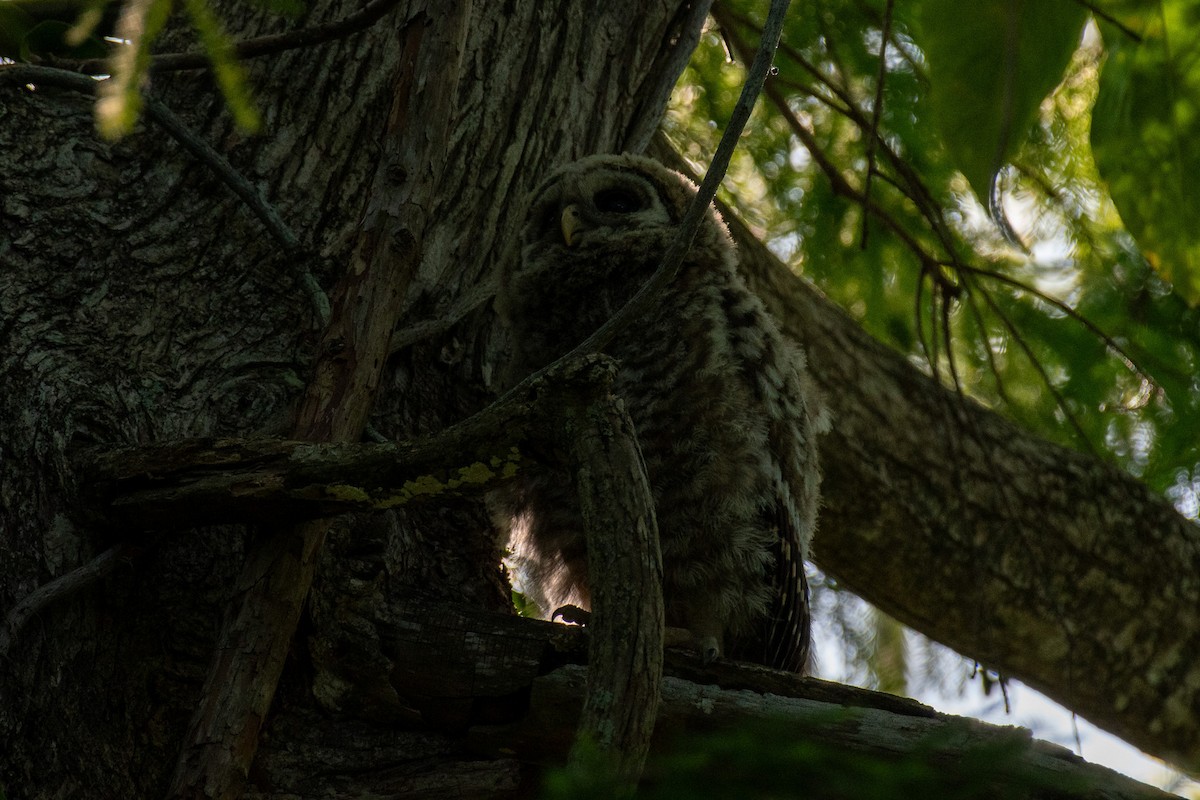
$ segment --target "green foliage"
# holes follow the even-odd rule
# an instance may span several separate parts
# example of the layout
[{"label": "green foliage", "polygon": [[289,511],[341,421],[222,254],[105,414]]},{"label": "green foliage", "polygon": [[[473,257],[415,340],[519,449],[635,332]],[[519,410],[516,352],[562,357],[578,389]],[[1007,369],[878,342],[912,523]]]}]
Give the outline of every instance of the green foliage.
[{"label": "green foliage", "polygon": [[[57,59],[98,59],[109,57],[110,78],[99,81],[99,96],[96,107],[97,128],[106,138],[115,139],[130,133],[142,109],[142,91],[147,82],[153,43],[166,25],[173,9],[173,0],[0,0],[0,56],[15,61],[38,61],[50,56]],[[250,95],[248,79],[235,54],[234,46],[207,0],[184,0],[184,8],[212,65],[214,76],[238,127],[248,132],[256,132],[262,123]],[[267,9],[294,16],[303,10],[302,0],[260,0]],[[124,41],[106,44],[105,35]]]},{"label": "green foliage", "polygon": [[239,127],[248,132],[257,131],[261,125],[261,120],[250,95],[245,71],[237,60],[232,44],[222,29],[219,21],[205,0],[185,0],[186,9],[205,49],[212,63],[217,83]]},{"label": "green foliage", "polygon": [[114,140],[132,131],[142,107],[141,89],[149,69],[151,45],[165,26],[171,10],[171,0],[136,0],[124,9],[118,32],[130,42],[121,46],[112,60],[112,77],[101,83],[96,108],[97,128],[103,136]]},{"label": "green foliage", "polygon": [[[1073,0],[1036,3],[923,1],[893,2],[889,21],[887,0],[810,0],[793,4],[764,98],[756,109],[721,195],[771,248],[870,331],[948,384],[1048,439],[1098,454],[1138,476],[1195,519],[1200,510],[1200,311],[1190,305],[1196,273],[1187,266],[1199,228],[1194,182],[1198,157],[1195,39],[1200,9],[1184,1],[1113,0],[1096,4],[1117,21],[1084,24],[1086,8]],[[668,136],[702,172],[741,87],[742,69],[758,39],[761,5],[750,0],[717,0],[713,19],[675,93],[665,126]],[[844,646],[844,677],[889,691],[931,681],[938,651],[910,633],[901,638],[830,580],[814,582],[814,600]],[[880,56],[886,28],[887,44],[881,83]]]},{"label": "green foliage", "polygon": [[[1064,780],[1035,772],[1022,760],[1030,750],[1030,739],[1018,734],[983,742],[971,735],[967,724],[952,725],[916,744],[911,751],[889,756],[851,751],[845,744],[820,737],[822,731],[851,729],[860,723],[855,709],[836,709],[804,724],[778,721],[755,722],[755,726],[677,739],[666,752],[652,755],[635,796],[639,800],[798,798],[808,800],[907,800],[922,797],[959,799],[1028,797],[1032,790],[1052,788],[1052,782]],[[599,761],[586,759],[583,765],[548,771],[543,788],[543,800],[606,800],[613,797],[613,782]],[[938,753],[975,740],[950,757]]]},{"label": "green foliage", "polygon": [[[114,139],[129,134],[137,120],[142,104],[141,92],[150,66],[150,47],[165,25],[172,9],[172,0],[128,0],[119,33],[129,41],[129,45],[118,45],[112,61],[112,78],[101,83],[101,95],[96,107],[97,125],[102,135]],[[214,76],[236,122],[244,131],[255,132],[262,123],[250,97],[246,76],[219,21],[205,0],[185,0],[186,11],[212,64]]]},{"label": "green foliage", "polygon": [[511,600],[513,608],[519,616],[531,618],[542,618],[542,612],[540,607],[523,593],[514,589],[511,592]]},{"label": "green foliage", "polygon": [[932,108],[932,118],[956,164],[981,199],[990,199],[994,178],[1022,144],[1042,101],[1059,82],[1077,46],[1087,14],[1083,6],[1071,0],[1045,0],[1021,3],[1010,0],[980,0],[966,4],[957,0],[926,0],[919,4],[918,40],[927,60],[930,79],[928,95]]},{"label": "green foliage", "polygon": [[14,61],[30,61],[49,56],[58,58],[85,59],[101,57],[107,52],[101,37],[110,31],[115,9],[107,0],[0,0],[0,56]]},{"label": "green foliage", "polygon": [[1194,179],[1200,169],[1200,88],[1200,8],[1191,0],[1122,0],[1106,4],[1106,8],[1125,28],[1101,20],[1107,55],[1100,81],[1092,129],[1092,145],[1098,165],[1123,220],[1150,262],[1193,306],[1200,302],[1200,186]]},{"label": "green foliage", "polygon": [[[1138,42],[1107,21],[1085,29],[1086,4],[1065,0],[1042,3],[918,1],[893,4],[890,20],[887,0],[812,0],[792,7],[766,96],[755,112],[722,194],[780,256],[800,270],[874,335],[924,364],[936,377],[1042,435],[1114,461],[1195,513],[1200,459],[1200,314],[1190,307],[1186,259],[1199,226],[1191,178],[1200,166],[1190,126],[1199,117],[1192,88],[1193,35],[1200,13],[1184,1],[1146,4],[1123,0],[1098,4],[1144,38]],[[760,5],[749,0],[721,0],[714,7],[715,26],[705,35],[677,89],[666,132],[701,169],[735,99],[750,48],[757,42]],[[1161,139],[1174,153],[1142,144],[1167,129],[1182,134]],[[994,182],[996,207],[989,212],[977,200]],[[1126,92],[1110,88],[1125,73]]]}]

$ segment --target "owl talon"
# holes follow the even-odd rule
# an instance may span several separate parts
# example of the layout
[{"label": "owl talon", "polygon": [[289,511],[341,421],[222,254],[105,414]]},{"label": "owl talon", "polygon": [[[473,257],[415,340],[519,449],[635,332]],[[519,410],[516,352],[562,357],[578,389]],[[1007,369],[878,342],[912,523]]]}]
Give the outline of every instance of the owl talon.
[{"label": "owl talon", "polygon": [[578,606],[571,604],[566,604],[556,609],[553,613],[550,619],[554,621],[561,617],[563,623],[585,626],[590,622],[591,612]]}]

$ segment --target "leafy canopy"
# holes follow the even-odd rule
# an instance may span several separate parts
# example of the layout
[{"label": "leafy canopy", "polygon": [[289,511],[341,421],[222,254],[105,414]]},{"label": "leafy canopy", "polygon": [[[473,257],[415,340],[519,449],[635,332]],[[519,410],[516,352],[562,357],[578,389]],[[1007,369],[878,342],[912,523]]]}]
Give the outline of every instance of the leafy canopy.
[{"label": "leafy canopy", "polygon": [[[1200,60],[1200,9],[1187,0],[1044,0],[1040,2],[927,0],[812,0],[793,5],[769,85],[728,182],[730,201],[776,251],[869,329],[945,381],[1044,435],[1112,460],[1174,498],[1182,511],[1195,518],[1200,475],[1200,384],[1196,376],[1200,339],[1200,189],[1192,178],[1200,173]],[[668,135],[701,166],[718,133],[711,120],[727,119],[760,21],[761,5],[747,0],[718,0],[711,25],[680,84],[667,123]]]}]

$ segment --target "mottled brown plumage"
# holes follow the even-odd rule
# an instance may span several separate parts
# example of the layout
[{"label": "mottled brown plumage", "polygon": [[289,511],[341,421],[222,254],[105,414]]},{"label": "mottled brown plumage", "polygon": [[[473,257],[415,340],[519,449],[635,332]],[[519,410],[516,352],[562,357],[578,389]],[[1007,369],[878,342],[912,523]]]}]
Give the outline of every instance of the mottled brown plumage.
[{"label": "mottled brown plumage", "polygon": [[[809,654],[809,604],[804,568],[818,504],[817,415],[802,353],[783,339],[776,325],[736,272],[734,246],[716,211],[711,209],[679,273],[653,311],[632,323],[604,350],[621,364],[614,390],[623,399],[636,426],[654,498],[662,548],[667,624],[688,629],[707,655],[722,654],[794,671],[804,670]],[[498,305],[510,328],[516,352],[501,382],[509,385],[568,351],[617,311],[657,268],[696,189],[687,179],[644,157],[590,156],[557,172],[536,190],[525,226],[521,263],[505,278]],[[496,502],[499,516],[512,521],[511,562],[525,591],[546,613],[563,604],[589,605],[586,554],[577,503],[568,476],[550,467],[525,476]]]}]

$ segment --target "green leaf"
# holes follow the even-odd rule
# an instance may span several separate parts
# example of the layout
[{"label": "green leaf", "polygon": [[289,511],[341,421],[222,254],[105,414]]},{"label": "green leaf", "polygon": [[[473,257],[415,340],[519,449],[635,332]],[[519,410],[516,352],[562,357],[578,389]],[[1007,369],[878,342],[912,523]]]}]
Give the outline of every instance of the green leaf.
[{"label": "green leaf", "polygon": [[117,33],[130,41],[130,45],[119,49],[113,61],[113,73],[111,79],[100,82],[99,95],[95,108],[97,128],[103,137],[117,139],[131,131],[136,121],[142,105],[140,89],[147,74],[150,61],[150,47],[170,16],[172,0],[131,0],[125,6]]},{"label": "green leaf", "polygon": [[217,82],[237,125],[244,131],[256,132],[262,123],[250,94],[246,74],[237,59],[232,44],[222,29],[219,20],[205,0],[186,0],[185,5],[213,67]]},{"label": "green leaf", "polygon": [[34,57],[51,55],[65,58],[80,59],[103,58],[108,50],[101,39],[89,36],[74,46],[68,43],[68,35],[73,26],[69,23],[57,20],[47,20],[38,23],[26,34],[20,46],[21,60],[28,61]]},{"label": "green leaf", "polygon": [[106,0],[0,0],[0,56],[14,60],[28,60],[32,57],[49,55],[66,58],[86,59],[103,57],[107,51],[101,36],[111,30],[111,20],[117,5]]},{"label": "green leaf", "polygon": [[967,3],[956,0],[924,0],[919,11],[919,43],[928,61],[930,88],[929,94],[934,120],[954,161],[979,197],[988,200],[995,177],[1024,141],[1041,102],[1060,81],[1079,40],[1087,12],[1083,4],[1069,0],[983,0]]},{"label": "green leaf", "polygon": [[1151,264],[1193,307],[1200,303],[1200,189],[1194,177],[1200,173],[1200,77],[1200,16],[1193,0],[1163,0],[1159,2],[1120,3],[1110,12],[1142,41],[1109,24],[1101,24],[1107,52],[1094,113],[1091,140],[1096,163],[1124,223]]},{"label": "green leaf", "polygon": [[26,12],[9,0],[0,0],[0,57],[16,60],[22,60],[22,47],[27,34],[36,26],[36,21]]}]

